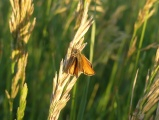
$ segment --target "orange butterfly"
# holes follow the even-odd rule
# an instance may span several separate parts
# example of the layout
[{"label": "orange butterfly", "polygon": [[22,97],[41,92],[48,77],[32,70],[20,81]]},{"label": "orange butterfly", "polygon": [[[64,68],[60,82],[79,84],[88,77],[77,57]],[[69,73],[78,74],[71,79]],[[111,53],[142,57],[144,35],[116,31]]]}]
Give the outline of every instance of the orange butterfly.
[{"label": "orange butterfly", "polygon": [[81,53],[78,49],[73,49],[71,53],[71,57],[69,58],[67,66],[64,68],[66,68],[65,71],[70,74],[72,75],[76,75],[74,76],[78,77],[79,73],[83,73],[89,76],[94,75],[95,73],[95,72],[92,67],[92,65],[88,59],[82,54]]}]

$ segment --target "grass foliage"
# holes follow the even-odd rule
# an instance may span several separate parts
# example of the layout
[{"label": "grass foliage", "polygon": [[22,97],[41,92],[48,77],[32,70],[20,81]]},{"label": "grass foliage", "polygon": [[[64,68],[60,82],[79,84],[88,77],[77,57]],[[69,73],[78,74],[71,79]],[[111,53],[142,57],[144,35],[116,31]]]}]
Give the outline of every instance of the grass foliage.
[{"label": "grass foliage", "polygon": [[[158,0],[117,0],[91,0],[93,1],[85,0],[59,0],[26,0],[30,2],[23,0],[4,0],[0,2],[0,80],[0,118],[3,120],[11,120],[15,119],[20,120],[38,120],[55,119],[63,120],[67,119],[72,120],[117,120],[135,120],[139,119],[143,120],[159,120],[159,114],[159,52],[158,47],[159,37],[159,17]],[[62,70],[69,53],[70,41],[81,41],[77,47],[83,46],[84,50],[81,52],[93,63],[93,67],[96,73],[94,76],[89,77],[83,74],[78,78],[65,75]],[[88,4],[88,15],[82,25],[87,27],[81,28],[80,27],[84,10],[86,11]],[[84,33],[79,32],[78,36],[75,36],[80,28]],[[93,15],[93,21],[91,18]],[[82,38],[84,34],[84,39]]]}]

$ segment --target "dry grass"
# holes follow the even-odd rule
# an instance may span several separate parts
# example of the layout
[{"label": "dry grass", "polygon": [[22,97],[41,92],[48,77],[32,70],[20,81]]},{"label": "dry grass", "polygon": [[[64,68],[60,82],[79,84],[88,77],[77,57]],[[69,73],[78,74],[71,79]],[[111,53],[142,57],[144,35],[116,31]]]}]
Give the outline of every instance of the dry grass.
[{"label": "dry grass", "polygon": [[[73,39],[70,43],[66,56],[64,62],[62,59],[60,66],[59,74],[58,75],[56,74],[54,79],[53,80],[53,91],[52,95],[51,104],[50,106],[48,120],[57,120],[59,116],[61,110],[63,109],[70,98],[70,92],[72,88],[76,82],[79,76],[78,77],[74,76],[72,79],[71,76],[63,71],[67,65],[68,63],[69,57],[70,59],[72,49],[74,48],[80,50],[81,52],[86,45],[86,43],[83,43],[84,39],[84,36],[93,22],[92,18],[91,18],[87,20],[88,12],[89,2],[86,2],[86,6],[85,6],[84,10],[80,10],[81,13],[77,14],[80,15],[76,18],[81,18],[79,22],[79,20],[77,20],[76,25],[77,27],[79,23],[79,27]],[[80,3],[79,5],[81,5],[78,7],[83,7],[83,4]]]},{"label": "dry grass", "polygon": [[[156,105],[159,99],[159,94],[158,96],[159,91],[159,87],[158,72],[159,68],[158,63],[158,48],[156,56],[156,60],[153,66],[153,68],[150,74],[148,73],[145,82],[144,94],[142,95],[141,96],[135,109],[133,112],[132,116],[130,115],[129,119],[132,120],[139,120],[137,119],[144,120],[155,119],[155,115],[156,117],[158,113],[156,114],[154,114],[157,105]],[[135,69],[136,71],[139,60],[140,55],[145,33],[145,31],[148,19],[153,15],[155,11],[155,7],[154,7],[157,1],[155,0],[147,0],[143,8],[139,11],[138,18],[134,25],[134,30],[133,35],[131,40],[129,49],[128,54],[128,59],[133,53],[137,52],[136,57],[134,71]],[[134,91],[137,79],[138,74],[138,70],[136,76],[136,78],[135,76],[133,87],[131,99],[130,110],[131,111],[132,104],[132,100],[134,95]],[[140,39],[138,40],[137,32],[142,26],[142,31]],[[147,47],[148,49],[151,47],[157,46],[153,44],[152,44]],[[138,42],[138,46],[136,45]]]},{"label": "dry grass", "polygon": [[[145,120],[152,118],[150,119],[154,119],[157,120],[158,118],[158,114],[159,114],[157,109],[157,105],[159,100],[159,67],[158,62],[159,54],[158,56],[159,49],[159,47],[156,53],[156,59],[153,70],[152,71],[150,75],[148,74],[146,79],[146,83],[143,97],[141,97],[137,105],[135,110],[134,110],[133,114],[130,118],[130,120],[136,120],[141,119],[139,120],[147,119]],[[152,108],[156,107],[155,108],[155,109]],[[136,77],[135,80],[136,82]],[[155,112],[156,110],[156,114]]]},{"label": "dry grass", "polygon": [[28,88],[27,90],[27,85],[25,82],[25,71],[27,63],[28,53],[26,49],[26,46],[28,42],[30,36],[35,25],[35,17],[33,21],[34,22],[30,22],[30,19],[33,13],[34,9],[34,7],[32,3],[32,0],[26,0],[28,1],[22,0],[10,0],[10,1],[12,8],[12,13],[9,22],[10,31],[13,37],[12,44],[12,51],[11,55],[12,63],[12,73],[14,76],[12,80],[11,89],[10,95],[6,89],[6,94],[9,101],[10,109],[10,119],[12,119],[13,103],[14,100],[18,93],[19,92],[20,92],[19,109],[18,107],[17,115],[17,119],[20,120],[23,118],[26,104],[26,99]]},{"label": "dry grass", "polygon": [[[147,0],[143,8],[144,9],[142,9],[139,11],[137,20],[134,25],[134,30],[133,35],[130,42],[130,45],[128,53],[128,59],[136,50],[136,43],[138,39],[136,33],[137,35],[137,32],[142,25],[144,24],[146,25],[148,19],[154,14],[155,10],[154,6],[157,1],[158,0]],[[140,38],[140,43],[138,49],[141,49],[142,40]]]}]

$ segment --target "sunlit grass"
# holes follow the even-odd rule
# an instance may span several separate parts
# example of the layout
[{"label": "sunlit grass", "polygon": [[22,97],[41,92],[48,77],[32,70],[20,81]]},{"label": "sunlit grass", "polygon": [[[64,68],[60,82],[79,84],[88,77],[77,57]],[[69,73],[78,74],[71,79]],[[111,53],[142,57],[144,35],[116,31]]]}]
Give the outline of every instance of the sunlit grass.
[{"label": "sunlit grass", "polygon": [[[139,1],[133,0],[128,2],[123,0],[117,2],[116,0],[108,1],[97,0],[95,1],[91,1],[89,8],[88,15],[93,16],[95,21],[85,36],[85,40],[88,44],[87,45],[82,53],[88,58],[93,59],[92,63],[96,73],[95,75],[89,78],[82,74],[79,79],[75,88],[71,92],[70,100],[62,110],[59,117],[59,120],[68,119],[75,120],[73,119],[98,120],[112,119],[127,120],[133,114],[132,119],[136,119],[135,115],[148,119],[152,117],[155,119],[158,115],[157,109],[158,97],[155,91],[159,91],[154,86],[158,85],[157,79],[158,71],[158,63],[155,59],[159,40],[158,9],[158,0],[147,0]],[[60,61],[65,58],[70,41],[72,40],[78,27],[78,14],[77,9],[78,1],[65,0],[61,1],[56,0],[38,1],[34,1],[34,12],[31,18],[36,17],[36,24],[25,49],[28,53],[28,57],[25,75],[25,81],[27,84],[28,92],[26,100],[26,108],[24,114],[24,119],[29,120],[41,119],[42,120],[48,118],[51,95],[52,95],[52,81],[56,71],[59,71],[60,65]],[[10,1],[0,1],[0,15],[1,17],[0,24],[0,78],[1,82],[0,87],[0,109],[1,107],[0,118],[8,120],[9,112],[9,103],[5,91],[6,89],[10,94],[13,76],[12,72],[19,69],[16,67],[12,67],[12,36],[9,27],[9,22],[12,11]],[[20,91],[14,100],[13,104],[12,119],[17,119],[17,109],[19,105]],[[132,97],[132,89],[136,74],[137,78]],[[153,106],[150,103],[157,100]],[[156,99],[151,99],[153,95],[154,95]],[[132,104],[129,103],[132,99]],[[138,75],[136,73],[138,69]]]}]

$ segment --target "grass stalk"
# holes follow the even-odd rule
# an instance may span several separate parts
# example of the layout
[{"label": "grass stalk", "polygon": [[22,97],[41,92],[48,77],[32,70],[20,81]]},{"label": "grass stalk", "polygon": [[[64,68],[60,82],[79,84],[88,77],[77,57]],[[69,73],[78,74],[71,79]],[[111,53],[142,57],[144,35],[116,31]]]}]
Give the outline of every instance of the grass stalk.
[{"label": "grass stalk", "polygon": [[76,83],[73,88],[73,91],[71,101],[71,107],[70,120],[75,120],[76,118],[76,99],[77,87],[77,83]]},{"label": "grass stalk", "polygon": [[[90,80],[90,77],[88,77],[86,82],[86,86],[85,84],[84,89],[81,102],[80,105],[79,112],[78,113],[77,120],[82,120],[83,118],[84,113],[86,106],[88,92]],[[92,63],[93,59],[94,47],[95,37],[96,25],[95,21],[92,26],[91,36],[91,40],[90,44],[91,42],[90,47],[90,60]]]},{"label": "grass stalk", "polygon": [[[136,49],[137,33],[137,32],[142,25],[144,24],[142,31],[142,34],[139,41],[138,51],[137,52],[136,63],[134,64],[137,64],[139,57],[140,53],[140,49],[139,48],[141,48],[143,41],[144,36],[147,23],[147,20],[153,15],[155,10],[154,11],[154,6],[156,2],[156,0],[147,0],[143,8],[144,9],[142,9],[139,11],[137,20],[134,25],[134,28],[133,35],[130,42],[128,54],[128,58],[134,53]],[[136,69],[135,70],[136,72]]]},{"label": "grass stalk", "polygon": [[11,55],[12,65],[11,64],[12,73],[14,76],[12,80],[11,88],[11,92],[10,93],[6,90],[5,92],[9,102],[10,116],[10,120],[14,119],[13,118],[13,106],[14,108],[13,102],[19,91],[26,94],[20,94],[19,106],[18,109],[17,114],[17,118],[18,120],[22,120],[24,116],[24,113],[26,105],[26,100],[27,92],[28,90],[27,85],[25,82],[25,71],[27,63],[28,54],[26,49],[26,45],[28,42],[30,36],[35,24],[35,17],[32,23],[30,22],[30,18],[33,12],[34,8],[33,3],[32,5],[32,0],[25,1],[23,0],[10,0],[10,1],[12,8],[12,13],[9,22],[10,31],[13,37],[12,44],[12,51]]},{"label": "grass stalk", "polygon": [[[155,105],[157,106],[159,98],[158,94],[159,88],[159,84],[158,73],[159,71],[158,70],[159,66],[157,65],[156,67],[155,65],[152,71],[152,73],[155,73],[155,77],[152,78],[154,78],[152,83],[150,82],[148,82],[148,86],[150,87],[144,89],[147,89],[144,92],[144,93],[143,97],[140,98],[136,107],[131,117],[130,116],[130,120],[144,119],[147,120],[156,115],[154,114],[152,114],[156,111],[157,107],[155,107]],[[150,80],[153,74],[149,74],[151,75],[147,78],[150,78],[147,80]],[[156,71],[158,72],[154,72],[155,71]]]},{"label": "grass stalk", "polygon": [[82,10],[82,16],[80,20],[80,24],[76,33],[73,39],[70,43],[70,45],[68,48],[66,56],[63,62],[63,60],[62,59],[60,66],[59,75],[55,74],[55,76],[53,80],[53,88],[52,97],[49,110],[48,120],[57,120],[59,117],[61,110],[65,107],[67,103],[70,98],[70,92],[75,84],[77,80],[80,75],[78,76],[70,77],[72,76],[68,73],[64,71],[64,70],[68,63],[69,58],[70,60],[72,48],[75,48],[81,52],[84,48],[86,45],[86,43],[83,43],[84,37],[89,28],[93,23],[93,22],[92,18],[91,18],[87,20],[88,15],[87,15],[89,3],[87,2],[86,1],[86,6],[84,10],[83,12]]},{"label": "grass stalk", "polygon": [[131,95],[130,105],[129,114],[130,116],[131,112],[133,103],[134,93],[135,88],[138,75],[138,71],[140,70],[137,70],[136,75],[134,81],[132,90]]},{"label": "grass stalk", "polygon": [[[135,67],[136,65],[135,70],[136,70],[139,59],[140,53],[141,53],[141,49],[143,42],[146,28],[147,22],[147,17],[144,19],[146,19],[143,25],[143,27],[140,40],[139,39],[139,44],[137,52],[136,60]],[[148,16],[147,13],[146,16]]]},{"label": "grass stalk", "polygon": [[88,77],[86,82],[86,86],[85,84],[82,96],[82,99],[80,103],[79,111],[77,116],[77,120],[83,120],[83,117],[86,105],[87,99],[88,89],[89,87],[90,77]]},{"label": "grass stalk", "polygon": [[[139,12],[138,14],[138,18],[134,25],[134,30],[132,38],[130,43],[128,55],[129,54],[130,56],[135,52],[136,48],[137,35],[136,34],[139,28],[143,25],[142,29],[141,36],[138,43],[139,43],[138,47],[137,48],[137,53],[135,59],[135,65],[134,65],[132,78],[137,79],[133,77],[135,76],[134,75],[139,63],[140,53],[141,55],[141,50],[144,39],[147,23],[149,18],[153,15],[155,10],[154,11],[154,6],[156,2],[156,0],[147,0],[144,6]],[[137,110],[139,106],[138,107],[139,103],[141,107],[142,106],[144,102],[145,101],[141,98],[137,106]],[[133,94],[132,94],[130,109],[129,111],[132,111],[131,110],[132,102]],[[146,90],[150,87],[150,83],[148,86],[146,85],[147,87],[144,89]],[[134,86],[133,84],[133,88],[132,93],[134,90]],[[131,41],[134,41],[135,44],[131,44],[134,43]],[[132,119],[136,119],[135,117]],[[151,81],[153,80],[148,80]],[[130,114],[131,112],[128,113]],[[135,112],[134,114],[136,114]],[[131,55],[130,54],[131,52]]]}]

